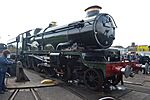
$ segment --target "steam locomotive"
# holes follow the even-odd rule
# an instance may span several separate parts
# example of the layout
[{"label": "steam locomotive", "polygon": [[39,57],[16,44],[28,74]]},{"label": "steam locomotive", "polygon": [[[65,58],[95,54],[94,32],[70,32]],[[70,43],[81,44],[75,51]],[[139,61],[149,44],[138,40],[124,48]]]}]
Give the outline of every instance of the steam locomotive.
[{"label": "steam locomotive", "polygon": [[16,58],[16,59],[21,61],[26,68],[31,68],[39,72],[43,72],[56,77],[60,78],[66,82],[73,81],[84,83],[89,89],[96,90],[100,89],[104,86],[109,84],[112,85],[117,85],[122,79],[122,75],[125,75],[126,78],[133,75],[133,73],[138,71],[139,67],[137,66],[136,62],[120,62],[120,54],[118,50],[108,48],[112,45],[115,38],[115,28],[117,27],[113,18],[113,17],[105,13],[101,13],[98,11],[102,8],[98,6],[92,6],[85,9],[87,15],[85,19],[71,23],[67,25],[61,26],[56,26],[54,22],[50,24],[47,28],[44,29],[38,28],[24,32],[20,34],[15,38],[10,40],[7,44],[12,53],[12,58]]}]

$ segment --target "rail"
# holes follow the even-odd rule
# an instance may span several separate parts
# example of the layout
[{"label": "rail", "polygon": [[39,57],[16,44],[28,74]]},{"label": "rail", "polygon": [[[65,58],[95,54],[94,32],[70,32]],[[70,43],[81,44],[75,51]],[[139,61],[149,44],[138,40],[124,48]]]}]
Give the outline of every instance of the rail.
[{"label": "rail", "polygon": [[[30,91],[34,99],[35,100],[41,100],[39,93],[33,88],[29,88]],[[8,99],[9,100],[15,100],[15,99],[17,95],[20,91],[22,89],[15,89],[12,93]]]}]

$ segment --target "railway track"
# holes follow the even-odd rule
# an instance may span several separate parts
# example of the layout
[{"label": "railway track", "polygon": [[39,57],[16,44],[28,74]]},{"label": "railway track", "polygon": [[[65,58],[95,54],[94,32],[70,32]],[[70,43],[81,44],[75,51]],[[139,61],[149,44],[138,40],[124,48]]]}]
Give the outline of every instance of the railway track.
[{"label": "railway track", "polygon": [[87,96],[82,95],[80,92],[75,90],[75,89],[63,84],[60,84],[62,85],[58,85],[61,87],[68,91],[69,91],[79,97],[83,100],[89,100],[87,97]]},{"label": "railway track", "polygon": [[[37,91],[33,88],[28,88],[30,89],[26,89],[26,91],[30,91],[30,92],[32,95],[34,99],[32,100],[42,100],[39,95]],[[18,96],[16,95],[23,89],[14,89],[14,90],[8,99],[9,100],[16,100],[14,99]]]}]

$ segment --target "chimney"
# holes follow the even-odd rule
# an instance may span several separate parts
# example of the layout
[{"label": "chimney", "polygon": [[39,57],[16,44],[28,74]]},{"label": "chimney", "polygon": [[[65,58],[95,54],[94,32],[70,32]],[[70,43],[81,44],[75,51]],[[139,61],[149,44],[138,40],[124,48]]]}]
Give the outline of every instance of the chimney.
[{"label": "chimney", "polygon": [[102,9],[102,7],[95,5],[93,6],[91,6],[85,9],[86,15],[86,17],[91,17],[96,15],[99,14],[100,9]]}]

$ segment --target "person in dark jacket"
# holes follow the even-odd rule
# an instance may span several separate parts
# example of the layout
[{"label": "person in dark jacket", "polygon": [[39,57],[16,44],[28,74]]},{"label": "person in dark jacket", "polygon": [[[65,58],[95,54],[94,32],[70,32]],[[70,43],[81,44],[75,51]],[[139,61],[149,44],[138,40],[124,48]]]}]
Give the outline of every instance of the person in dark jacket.
[{"label": "person in dark jacket", "polygon": [[3,94],[5,91],[6,86],[5,85],[5,75],[7,71],[7,67],[9,67],[6,65],[10,65],[14,63],[14,62],[8,60],[7,57],[10,53],[10,51],[8,50],[3,50],[2,55],[1,57],[0,55],[0,94]]}]

